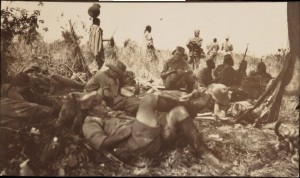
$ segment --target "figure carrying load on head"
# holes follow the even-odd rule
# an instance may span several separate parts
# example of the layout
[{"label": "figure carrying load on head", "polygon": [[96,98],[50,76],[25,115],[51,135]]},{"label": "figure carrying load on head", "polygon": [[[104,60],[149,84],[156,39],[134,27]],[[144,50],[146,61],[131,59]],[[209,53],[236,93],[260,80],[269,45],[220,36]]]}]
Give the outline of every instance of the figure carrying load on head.
[{"label": "figure carrying load on head", "polygon": [[158,59],[157,55],[155,53],[156,50],[153,43],[153,39],[151,33],[152,29],[150,25],[147,25],[144,31],[145,42],[146,52],[146,56],[151,58],[151,61],[157,61]]},{"label": "figure carrying load on head", "polygon": [[98,4],[93,4],[88,10],[88,14],[92,17],[93,21],[93,23],[91,27],[90,26],[89,46],[94,56],[95,56],[99,71],[103,65],[105,61],[104,48],[103,43],[104,41],[108,41],[109,42],[111,47],[114,47],[114,40],[113,38],[109,39],[103,39],[103,31],[100,26],[100,19],[96,17],[98,17],[100,13],[100,7],[102,7]]}]

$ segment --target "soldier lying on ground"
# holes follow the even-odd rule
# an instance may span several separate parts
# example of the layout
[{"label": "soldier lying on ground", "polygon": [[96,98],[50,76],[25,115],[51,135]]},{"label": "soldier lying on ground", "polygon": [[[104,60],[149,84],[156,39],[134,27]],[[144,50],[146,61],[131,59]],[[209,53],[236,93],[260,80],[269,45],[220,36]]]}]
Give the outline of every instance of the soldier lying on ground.
[{"label": "soldier lying on ground", "polygon": [[[214,104],[213,108],[210,108],[217,117],[221,119],[228,117],[232,117],[232,121],[233,121],[242,114],[249,109],[253,107],[257,100],[246,99],[242,101],[230,102],[233,93],[229,92],[228,88],[224,85],[220,84],[212,84],[205,88],[199,88],[191,93],[183,96],[179,99],[184,100],[199,100],[199,101],[203,100],[203,97],[210,94],[214,100]],[[257,123],[267,116],[268,108],[273,101],[275,99],[271,96],[257,108],[255,109],[243,118],[241,123],[251,123],[249,124]],[[200,112],[201,107],[196,108],[197,104],[194,105],[196,112]],[[267,85],[269,86],[272,84],[270,83]]]},{"label": "soldier lying on ground", "polygon": [[66,101],[64,102],[58,117],[55,124],[55,128],[65,128],[72,131],[73,133],[81,135],[81,128],[85,118],[86,118],[88,111],[89,110],[93,108],[95,106],[101,104],[102,98],[102,94],[103,90],[99,89],[98,91],[93,91],[86,93],[73,92],[68,95]]},{"label": "soldier lying on ground", "polygon": [[61,75],[57,74],[48,75],[48,72],[47,72],[36,65],[32,65],[22,71],[25,73],[29,76],[30,80],[30,87],[35,91],[42,94],[46,93],[50,94],[54,94],[56,90],[61,90],[65,88],[83,89],[85,85],[85,84],[76,81],[68,78]]},{"label": "soldier lying on ground", "polygon": [[175,50],[172,52],[173,56],[172,58],[167,60],[164,65],[161,74],[161,78],[163,79],[163,83],[166,89],[173,90],[178,90],[181,88],[186,87],[186,92],[190,92],[194,89],[193,88],[195,82],[193,76],[193,72],[192,70],[185,59],[183,59],[184,49],[183,47],[177,46]]},{"label": "soldier lying on ground", "polygon": [[[144,97],[140,103],[138,112],[136,118],[131,120],[127,120],[116,118],[111,118],[107,117],[107,111],[105,102],[103,101],[101,105],[96,107],[90,112],[88,117],[86,118],[82,128],[84,135],[90,145],[97,150],[104,149],[110,150],[115,155],[125,162],[129,161],[133,158],[143,156],[155,157],[171,146],[180,137],[184,137],[192,148],[197,156],[201,156],[206,162],[222,168],[228,168],[229,166],[214,155],[204,142],[201,135],[194,124],[191,117],[185,108],[179,105],[176,106],[169,103],[174,103],[167,98],[156,94],[149,94]],[[156,117],[155,111],[168,112],[162,117]]]},{"label": "soldier lying on ground", "polygon": [[[204,107],[201,107],[203,100],[208,104],[210,103],[209,109],[214,111],[214,114],[221,118],[225,117],[225,115],[224,110],[227,109],[230,102],[230,93],[228,89],[229,88],[225,86],[226,85],[213,83],[214,84],[209,84],[207,88],[201,87],[189,94],[185,95],[180,98],[181,101],[188,101],[194,103],[188,106],[193,107],[193,111],[196,113],[200,112],[203,108]],[[213,105],[210,104],[212,103]]]},{"label": "soldier lying on ground", "polygon": [[85,88],[86,93],[87,92],[92,91],[96,91],[100,88],[102,88],[104,93],[104,99],[109,107],[110,107],[115,110],[123,110],[127,112],[132,114],[136,114],[140,100],[138,97],[134,96],[128,97],[124,97],[120,95],[120,81],[122,81],[126,70],[126,66],[120,61],[115,59],[114,63],[110,64],[110,63],[106,64],[106,65],[109,69],[105,71],[98,71],[88,82]]},{"label": "soldier lying on ground", "polygon": [[14,77],[11,84],[3,84],[1,87],[1,125],[15,129],[19,129],[25,126],[30,126],[31,124],[35,124],[43,122],[51,121],[51,119],[57,117],[60,109],[60,105],[55,101],[51,99],[44,95],[39,94],[33,91],[28,87],[30,80],[27,74],[21,73]]}]

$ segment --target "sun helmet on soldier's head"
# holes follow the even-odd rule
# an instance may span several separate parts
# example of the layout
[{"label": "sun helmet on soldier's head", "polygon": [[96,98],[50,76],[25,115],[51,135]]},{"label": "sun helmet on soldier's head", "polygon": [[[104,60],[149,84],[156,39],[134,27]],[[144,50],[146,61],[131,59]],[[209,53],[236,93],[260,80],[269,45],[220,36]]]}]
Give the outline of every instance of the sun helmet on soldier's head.
[{"label": "sun helmet on soldier's head", "polygon": [[212,95],[212,98],[218,103],[222,105],[228,105],[230,103],[230,99],[229,95],[230,95],[228,88],[228,87],[222,84],[216,83],[214,83],[207,86],[207,92]]}]

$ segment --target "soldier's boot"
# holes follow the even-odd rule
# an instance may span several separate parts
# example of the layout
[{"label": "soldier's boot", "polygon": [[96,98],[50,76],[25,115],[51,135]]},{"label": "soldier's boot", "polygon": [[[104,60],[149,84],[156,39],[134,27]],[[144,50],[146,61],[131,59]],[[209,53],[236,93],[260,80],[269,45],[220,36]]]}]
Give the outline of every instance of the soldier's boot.
[{"label": "soldier's boot", "polygon": [[192,120],[193,119],[188,118],[183,120],[179,123],[179,127],[182,133],[183,133],[189,144],[192,148],[196,155],[197,156],[201,157],[204,161],[204,162],[221,169],[228,169],[232,166],[231,165],[223,161],[214,154],[212,152],[205,143],[201,134],[200,134]]}]

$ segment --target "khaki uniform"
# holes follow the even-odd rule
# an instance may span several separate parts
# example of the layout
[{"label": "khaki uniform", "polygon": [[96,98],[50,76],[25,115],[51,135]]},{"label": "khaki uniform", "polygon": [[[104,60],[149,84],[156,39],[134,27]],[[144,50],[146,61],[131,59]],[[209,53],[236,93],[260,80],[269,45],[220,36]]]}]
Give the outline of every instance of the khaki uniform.
[{"label": "khaki uniform", "polygon": [[27,75],[29,76],[30,80],[31,87],[35,92],[42,93],[40,94],[48,93],[52,94],[51,91],[51,90],[56,89],[54,90],[66,88],[83,89],[85,85],[85,84],[78,82],[66,77],[62,76],[63,75],[54,74],[49,77],[45,75],[38,73],[28,73]]},{"label": "khaki uniform", "polygon": [[200,63],[200,59],[203,52],[202,47],[201,49],[203,39],[200,37],[195,37],[191,38],[187,43],[186,46],[187,46],[189,50],[189,54],[190,58],[189,62],[191,65],[194,61],[194,66],[195,64],[196,68],[198,68]]},{"label": "khaki uniform", "polygon": [[85,91],[89,92],[90,91],[95,91],[102,87],[103,90],[108,89],[111,93],[113,98],[106,98],[107,105],[113,109],[116,110],[123,110],[133,114],[135,114],[137,111],[140,100],[138,97],[134,96],[128,97],[124,97],[120,96],[120,84],[118,79],[114,80],[108,75],[108,71],[98,71],[88,82],[85,88]]},{"label": "khaki uniform", "polygon": [[233,50],[233,45],[228,41],[226,41],[226,42],[222,44],[222,49],[220,50],[225,50],[225,52],[230,52],[230,54]]},{"label": "khaki uniform", "polygon": [[0,121],[1,125],[11,128],[15,129],[19,129],[25,126],[32,124],[40,123],[46,120],[51,116],[54,111],[55,110],[47,106],[38,104],[33,102],[28,102],[28,100],[17,91],[12,88],[10,84],[3,84],[1,87],[1,119]]},{"label": "khaki uniform", "polygon": [[210,54],[209,60],[210,59],[214,59],[212,60],[216,61],[216,56],[217,58],[219,47],[220,49],[218,42],[212,42],[209,49],[208,54]]},{"label": "khaki uniform", "polygon": [[[195,82],[193,76],[193,74],[189,72],[184,72],[191,70],[190,67],[187,62],[183,59],[175,60],[172,58],[166,61],[163,67],[163,71],[161,73],[161,77],[163,80],[164,85],[166,89],[175,90],[177,90],[187,85],[187,90],[191,89],[193,86]],[[179,72],[180,68],[182,71],[183,72]]]},{"label": "khaki uniform", "polygon": [[100,88],[105,89],[109,89],[113,96],[117,96],[118,95],[119,85],[119,81],[117,78],[116,80],[112,78],[108,75],[108,71],[97,71],[97,72],[87,83],[84,89],[88,92],[93,91],[95,91],[99,89]]}]

